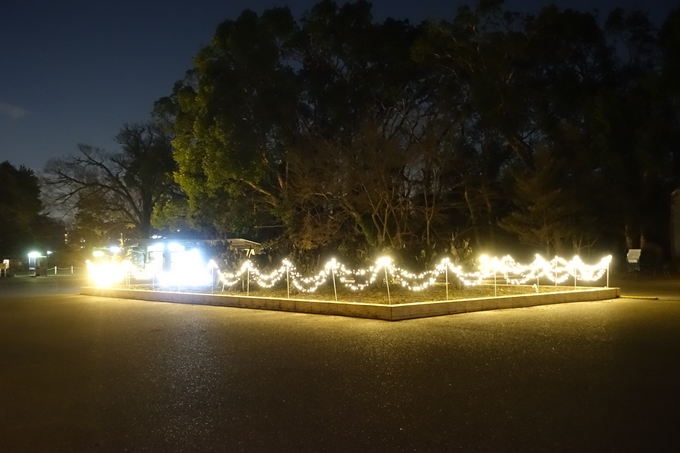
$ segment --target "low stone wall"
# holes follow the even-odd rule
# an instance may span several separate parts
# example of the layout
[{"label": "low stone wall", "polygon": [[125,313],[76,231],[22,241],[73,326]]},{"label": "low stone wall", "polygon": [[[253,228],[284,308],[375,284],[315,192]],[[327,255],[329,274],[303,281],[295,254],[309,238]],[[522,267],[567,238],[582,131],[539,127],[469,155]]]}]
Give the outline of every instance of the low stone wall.
[{"label": "low stone wall", "polygon": [[393,321],[480,311],[588,301],[605,300],[619,297],[620,293],[619,288],[586,288],[561,292],[557,292],[448,301],[423,302],[393,305],[273,298],[264,298],[248,296],[236,296],[217,294],[170,292],[89,287],[83,287],[79,290],[81,295],[108,297],[164,302],[271,310],[377,319]]}]

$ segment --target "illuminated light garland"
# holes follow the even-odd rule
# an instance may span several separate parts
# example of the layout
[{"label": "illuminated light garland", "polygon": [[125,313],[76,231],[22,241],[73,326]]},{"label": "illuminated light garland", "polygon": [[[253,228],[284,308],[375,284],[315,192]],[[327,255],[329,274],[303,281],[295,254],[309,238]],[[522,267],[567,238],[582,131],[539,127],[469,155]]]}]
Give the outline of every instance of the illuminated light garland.
[{"label": "illuminated light garland", "polygon": [[242,281],[247,272],[250,280],[265,288],[271,288],[286,278],[299,292],[312,293],[334,276],[347,288],[353,291],[363,291],[379,278],[383,279],[382,271],[403,287],[413,291],[421,291],[436,284],[438,278],[445,274],[448,282],[450,275],[457,278],[466,286],[481,285],[485,279],[501,275],[508,284],[519,285],[545,278],[556,284],[562,283],[571,277],[583,281],[597,281],[607,272],[612,256],[606,256],[594,265],[585,265],[578,256],[569,261],[559,256],[547,261],[537,254],[534,262],[527,265],[518,264],[510,255],[499,258],[480,257],[479,271],[465,273],[460,266],[453,265],[448,258],[443,259],[434,269],[416,274],[394,266],[388,257],[380,257],[375,266],[355,270],[349,269],[334,259],[328,262],[318,274],[308,277],[303,277],[289,260],[284,260],[282,266],[268,274],[263,274],[249,261],[245,262],[237,272],[231,273],[218,272],[218,278],[223,284],[223,289]]},{"label": "illuminated light garland", "polygon": [[187,286],[212,284],[212,274],[216,272],[223,289],[233,286],[247,278],[248,288],[252,282],[263,288],[271,288],[285,280],[289,294],[291,283],[299,292],[312,293],[332,279],[337,298],[336,282],[353,291],[363,291],[380,279],[388,283],[395,283],[411,291],[422,291],[436,284],[445,275],[447,284],[451,278],[456,278],[466,286],[481,285],[486,279],[493,278],[495,282],[499,275],[509,284],[518,285],[534,282],[538,283],[540,278],[545,278],[557,285],[572,277],[577,281],[597,281],[607,272],[612,258],[608,255],[594,265],[587,265],[577,256],[569,261],[557,256],[548,262],[538,254],[533,263],[526,265],[518,264],[510,255],[499,258],[480,257],[480,263],[476,272],[464,272],[462,268],[453,264],[448,258],[444,258],[434,269],[415,274],[395,266],[389,257],[382,257],[370,268],[349,269],[334,259],[330,260],[318,274],[304,277],[289,260],[284,260],[279,268],[267,274],[263,273],[248,260],[235,272],[221,272],[212,260],[205,266],[201,264],[200,256],[196,250],[183,252],[183,262],[169,272],[161,272],[160,263],[156,263],[141,272],[129,263],[98,265],[88,264],[90,275],[95,284],[104,286],[120,282],[126,274],[141,279],[158,278],[160,286]]}]

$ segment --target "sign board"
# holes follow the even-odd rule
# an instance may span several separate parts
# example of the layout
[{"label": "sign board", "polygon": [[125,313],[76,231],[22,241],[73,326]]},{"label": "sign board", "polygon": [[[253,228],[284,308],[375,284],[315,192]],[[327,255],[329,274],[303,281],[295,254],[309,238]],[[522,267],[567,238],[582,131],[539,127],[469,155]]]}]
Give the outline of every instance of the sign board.
[{"label": "sign board", "polygon": [[626,258],[627,258],[627,262],[631,264],[635,264],[639,263],[639,261],[641,253],[641,249],[630,249],[628,250]]}]

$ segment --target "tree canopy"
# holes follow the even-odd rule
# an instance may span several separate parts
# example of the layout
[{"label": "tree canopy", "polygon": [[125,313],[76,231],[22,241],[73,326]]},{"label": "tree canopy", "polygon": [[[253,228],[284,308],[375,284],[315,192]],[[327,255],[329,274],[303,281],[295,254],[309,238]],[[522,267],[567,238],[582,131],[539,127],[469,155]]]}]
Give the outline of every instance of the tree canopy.
[{"label": "tree canopy", "polygon": [[63,227],[53,220],[49,219],[43,211],[43,206],[40,196],[41,192],[38,178],[31,169],[22,166],[18,168],[6,161],[0,164],[0,258],[23,256],[33,247],[54,245],[54,240],[63,234]]},{"label": "tree canopy", "polygon": [[238,233],[277,242],[292,251],[321,253],[328,249],[350,250],[364,256],[387,249],[423,256],[452,249],[465,238],[477,247],[493,247],[500,238],[514,238],[552,253],[600,244],[607,247],[639,243],[641,236],[663,243],[668,222],[667,199],[680,182],[680,127],[678,119],[678,11],[671,14],[659,33],[642,12],[615,10],[603,21],[593,13],[547,7],[536,15],[507,12],[498,1],[482,1],[474,8],[462,6],[452,20],[415,24],[391,19],[375,22],[368,1],[341,4],[323,0],[297,21],[286,7],[268,10],[259,15],[249,10],[219,26],[210,44],[199,52],[192,68],[169,96],[158,101],[155,109],[172,127],[177,168],[173,177],[186,195],[163,203],[156,219],[167,224],[180,217],[221,234]]}]

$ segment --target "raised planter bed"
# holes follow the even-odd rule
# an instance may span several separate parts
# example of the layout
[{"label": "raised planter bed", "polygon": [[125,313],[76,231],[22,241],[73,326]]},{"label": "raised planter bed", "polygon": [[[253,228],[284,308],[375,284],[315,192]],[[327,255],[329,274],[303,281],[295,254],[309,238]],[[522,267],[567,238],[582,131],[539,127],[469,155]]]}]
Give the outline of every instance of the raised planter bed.
[{"label": "raised planter bed", "polygon": [[264,297],[187,292],[155,291],[121,288],[82,287],[79,293],[83,295],[131,299],[151,301],[271,310],[377,319],[393,321],[489,310],[528,307],[542,305],[603,300],[616,298],[620,296],[619,288],[594,288],[586,287],[562,291],[543,292],[530,294],[499,296],[441,301],[426,301],[395,304],[350,302],[342,302],[296,298]]}]

